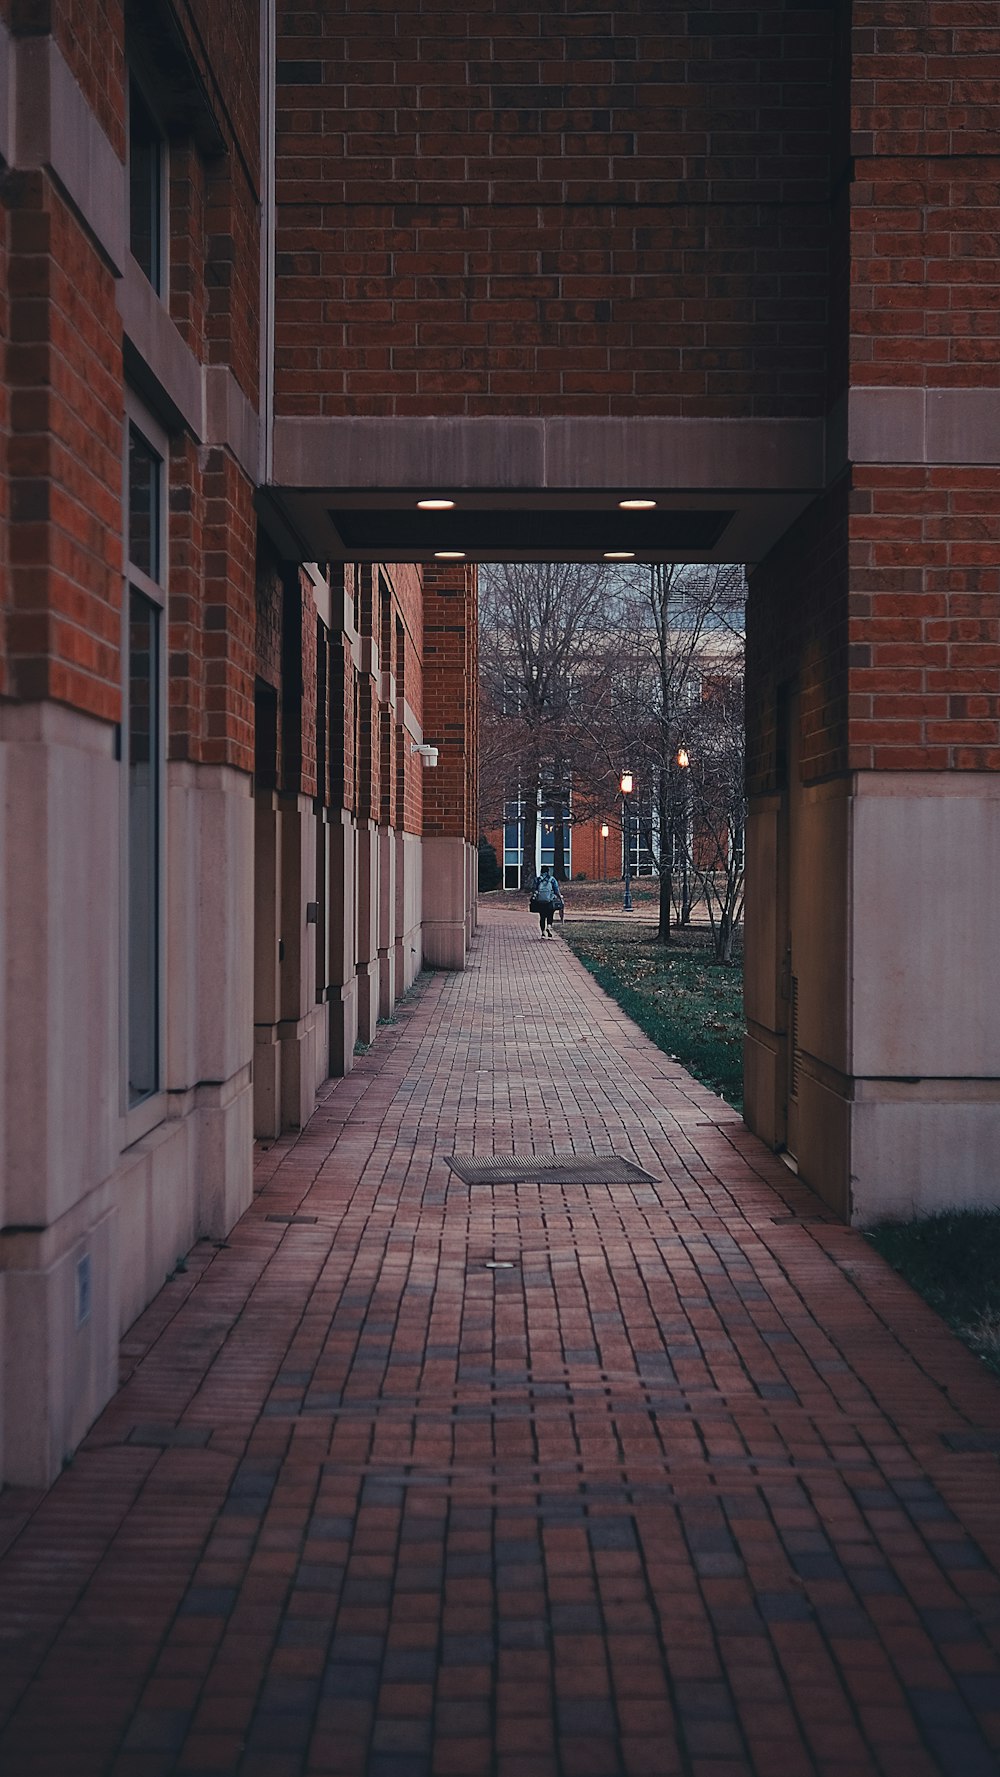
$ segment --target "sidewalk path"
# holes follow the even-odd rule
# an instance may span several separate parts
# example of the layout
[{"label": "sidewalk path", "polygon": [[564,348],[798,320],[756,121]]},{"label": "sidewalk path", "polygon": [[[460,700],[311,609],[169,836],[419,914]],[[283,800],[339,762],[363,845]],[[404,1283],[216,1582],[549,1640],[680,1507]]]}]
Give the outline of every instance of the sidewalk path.
[{"label": "sidewalk path", "polygon": [[[42,1498],[9,1491],[0,1500],[8,1544],[0,1569],[0,1769],[6,1777],[803,1777],[995,1777],[1000,1768],[1000,1388],[857,1234],[835,1224],[727,1108],[639,1034],[558,941],[542,943],[524,913],[489,912],[466,974],[425,977],[348,1079],[331,1084],[306,1131],[260,1154],[257,1200],[224,1247],[202,1243],[125,1339],[123,1387],[56,1486]],[[620,1153],[651,1173],[654,1183],[465,1185],[445,1165],[450,1153]]]}]

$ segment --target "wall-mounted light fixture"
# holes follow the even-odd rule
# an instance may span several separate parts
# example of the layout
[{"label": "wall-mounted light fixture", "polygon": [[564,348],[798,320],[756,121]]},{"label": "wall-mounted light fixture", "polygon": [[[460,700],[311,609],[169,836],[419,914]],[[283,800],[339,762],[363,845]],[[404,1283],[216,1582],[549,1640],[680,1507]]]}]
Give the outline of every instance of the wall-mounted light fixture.
[{"label": "wall-mounted light fixture", "polygon": [[411,755],[416,754],[420,756],[423,767],[427,769],[437,767],[439,758],[439,749],[428,743],[420,743],[412,742],[410,749]]}]

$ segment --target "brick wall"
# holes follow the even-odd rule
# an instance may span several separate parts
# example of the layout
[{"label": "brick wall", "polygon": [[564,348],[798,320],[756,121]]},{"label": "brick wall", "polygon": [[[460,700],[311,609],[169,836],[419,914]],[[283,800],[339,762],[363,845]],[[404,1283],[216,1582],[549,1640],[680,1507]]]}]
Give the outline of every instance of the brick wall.
[{"label": "brick wall", "polygon": [[29,35],[52,33],[78,84],[121,160],[125,159],[125,99],[124,0],[11,0],[10,17],[14,33]]},{"label": "brick wall", "polygon": [[855,470],[851,520],[850,678],[851,700],[850,765],[856,769],[1000,769],[1000,468],[953,467],[868,467]]},{"label": "brick wall", "polygon": [[[9,693],[7,658],[7,617],[10,599],[8,462],[9,446],[10,396],[6,375],[0,375],[0,698]],[[9,282],[8,253],[9,213],[6,203],[0,197],[0,363],[6,365],[9,334]]]},{"label": "brick wall", "polygon": [[194,142],[190,138],[171,142],[169,208],[170,231],[169,276],[169,307],[171,315],[186,344],[200,361],[206,359],[206,323],[207,295],[205,277],[205,167]]},{"label": "brick wall", "polygon": [[317,654],[316,609],[311,580],[302,570],[287,570],[285,583],[283,655],[283,724],[286,740],[285,752],[283,782],[286,792],[315,797],[317,793]]},{"label": "brick wall", "polygon": [[279,7],[277,392],[282,413],[574,413],[797,414],[821,411],[825,399],[833,9],[745,5],[708,0],[697,11],[640,1],[627,13],[581,11],[573,6],[497,9],[487,2],[406,10],[387,0],[355,12],[340,0],[281,0]]},{"label": "brick wall", "polygon": [[256,530],[252,484],[228,453],[218,448],[204,452],[205,523],[204,528],[204,620],[206,730],[203,756],[207,762],[228,764],[249,772],[253,770],[255,642],[255,552]]},{"label": "brick wall", "polygon": [[168,750],[171,758],[199,760],[202,756],[205,733],[205,659],[201,575],[204,541],[204,505],[201,465],[196,445],[183,433],[171,440],[168,505],[170,567],[167,610],[168,688]]},{"label": "brick wall", "polygon": [[852,200],[852,381],[862,383],[966,387],[1000,384],[1000,259],[1000,163],[996,127],[1000,93],[1000,20],[996,8],[969,0],[916,0],[897,8],[855,0],[853,41],[852,142],[855,166]]},{"label": "brick wall", "polygon": [[[995,121],[1000,97],[1000,15],[976,0],[916,0],[894,7],[854,0],[851,143],[855,158],[850,213],[850,378],[853,385],[979,389],[1000,387],[1000,163]],[[988,769],[1000,767],[1000,570],[1000,471],[990,467],[880,465],[855,469],[850,523],[851,765],[860,769]],[[970,455],[984,454],[972,418],[967,422]]]},{"label": "brick wall", "polygon": [[425,740],[439,748],[438,767],[425,773],[423,792],[423,834],[476,839],[476,713],[475,634],[476,568],[461,564],[447,567],[432,566],[424,568],[423,729]]},{"label": "brick wall", "polygon": [[6,193],[10,204],[10,342],[6,358],[10,390],[10,574],[7,637],[9,690],[20,699],[54,698],[111,721],[119,720],[123,401],[120,332],[112,276],[68,206],[43,173],[9,174]]},{"label": "brick wall", "polygon": [[385,571],[392,587],[392,621],[396,632],[393,644],[393,666],[397,690],[396,764],[394,794],[394,821],[399,827],[418,835],[422,830],[424,786],[424,769],[418,756],[411,753],[412,735],[402,725],[402,701],[404,697],[418,723],[423,719],[423,646],[424,598],[421,569],[409,564],[390,564]]},{"label": "brick wall", "polygon": [[847,475],[801,517],[773,552],[748,577],[746,676],[747,780],[750,794],[772,793],[778,786],[778,688],[796,678],[801,692],[801,763],[803,780],[811,783],[845,771],[848,760],[848,679],[849,509],[852,497]]}]

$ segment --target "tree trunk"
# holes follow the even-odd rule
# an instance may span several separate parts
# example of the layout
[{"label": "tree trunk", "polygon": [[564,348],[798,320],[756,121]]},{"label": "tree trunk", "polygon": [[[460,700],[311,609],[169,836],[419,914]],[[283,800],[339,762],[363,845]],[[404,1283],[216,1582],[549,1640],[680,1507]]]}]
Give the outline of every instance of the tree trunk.
[{"label": "tree trunk", "polygon": [[664,943],[671,943],[672,884],[672,874],[670,866],[661,860],[659,880],[659,918],[657,938]]},{"label": "tree trunk", "polygon": [[670,825],[668,799],[666,793],[666,772],[660,767],[658,796],[658,823],[659,907],[657,939],[665,944],[671,942],[672,888],[672,830]]}]

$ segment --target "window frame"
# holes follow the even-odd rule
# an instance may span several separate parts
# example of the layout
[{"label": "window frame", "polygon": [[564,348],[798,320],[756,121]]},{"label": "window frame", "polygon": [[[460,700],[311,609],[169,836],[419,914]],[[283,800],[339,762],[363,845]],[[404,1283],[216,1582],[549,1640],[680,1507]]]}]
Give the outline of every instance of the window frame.
[{"label": "window frame", "polygon": [[[169,215],[170,165],[170,140],[156,106],[152,100],[146,83],[133,64],[126,67],[126,187],[128,207],[127,236],[129,253],[158,298],[166,304],[168,299],[170,270],[169,252],[170,238]],[[134,253],[131,210],[132,140],[132,90],[137,89],[159,142],[157,192],[158,211],[156,237],[156,277],[150,276]]]},{"label": "window frame", "polygon": [[[166,1060],[166,993],[167,971],[166,911],[166,783],[168,706],[167,621],[169,570],[168,537],[169,435],[130,389],[126,389],[123,446],[121,666],[123,692],[119,755],[122,768],[120,780],[120,1069],[119,1111],[123,1121],[123,1147],[129,1147],[163,1121],[167,1113]],[[158,612],[155,690],[157,709],[157,767],[155,799],[156,942],[155,946],[156,984],[155,1032],[158,1081],[148,1094],[130,1101],[129,832],[129,707],[130,607],[133,588]],[[159,460],[156,524],[156,579],[130,560],[129,450],[133,428]]]}]

